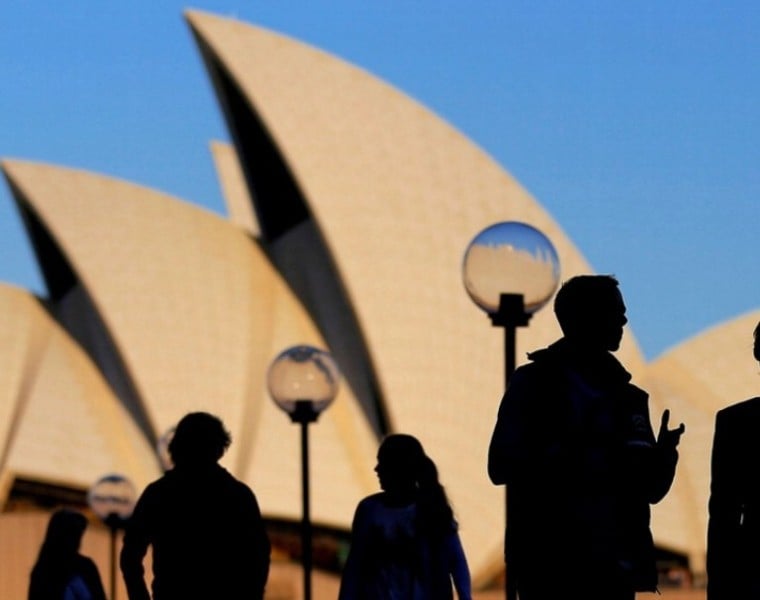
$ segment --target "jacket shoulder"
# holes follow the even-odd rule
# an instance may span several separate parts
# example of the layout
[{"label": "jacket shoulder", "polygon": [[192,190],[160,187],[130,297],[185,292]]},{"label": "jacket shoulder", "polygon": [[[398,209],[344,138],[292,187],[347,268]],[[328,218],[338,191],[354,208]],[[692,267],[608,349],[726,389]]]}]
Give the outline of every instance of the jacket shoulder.
[{"label": "jacket shoulder", "polygon": [[716,418],[722,421],[741,421],[747,418],[760,418],[760,397],[754,397],[728,406],[721,409],[716,413]]}]

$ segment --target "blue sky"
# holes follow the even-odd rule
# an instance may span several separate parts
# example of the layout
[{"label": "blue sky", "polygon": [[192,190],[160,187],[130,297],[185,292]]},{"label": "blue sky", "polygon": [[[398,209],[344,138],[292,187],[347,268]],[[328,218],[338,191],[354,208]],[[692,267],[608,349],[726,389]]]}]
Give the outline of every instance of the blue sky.
[{"label": "blue sky", "polygon": [[[222,203],[208,147],[209,139],[229,139],[210,85],[182,14],[186,8],[200,9],[267,27],[321,48],[366,69],[428,106],[495,158],[555,217],[596,271],[618,276],[628,305],[631,328],[649,359],[707,328],[760,307],[757,231],[760,219],[760,3],[687,1],[427,1],[374,0],[350,1],[197,1],[193,4],[162,0],[48,2],[40,0],[4,0],[0,5],[0,155],[81,168],[134,181],[223,213]],[[44,294],[44,288],[6,184],[0,185],[0,280]]]}]

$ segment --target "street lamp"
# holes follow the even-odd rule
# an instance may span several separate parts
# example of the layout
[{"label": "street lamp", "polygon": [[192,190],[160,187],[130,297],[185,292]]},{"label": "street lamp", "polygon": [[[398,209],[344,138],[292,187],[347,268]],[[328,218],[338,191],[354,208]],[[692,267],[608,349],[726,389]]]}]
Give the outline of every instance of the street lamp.
[{"label": "street lamp", "polygon": [[333,401],[338,389],[340,373],[334,360],[328,352],[306,345],[298,345],[284,350],[274,359],[269,368],[267,376],[267,382],[270,395],[278,407],[288,414],[292,422],[301,424],[302,512],[301,537],[303,572],[304,600],[311,600],[312,540],[311,523],[309,511],[309,462],[308,425],[317,420],[319,416]]},{"label": "street lamp", "polygon": [[[560,274],[559,260],[556,250],[548,238],[540,231],[528,224],[516,221],[505,221],[489,226],[476,235],[469,244],[465,252],[462,265],[462,273],[465,289],[475,304],[489,315],[492,325],[504,328],[504,368],[505,389],[515,369],[516,337],[516,328],[527,326],[533,314],[547,303],[558,287]],[[513,571],[507,573],[506,588],[507,600],[516,600],[516,577]],[[506,531],[508,537],[510,528],[509,493],[506,498]],[[509,544],[507,543],[507,569],[509,570]]]},{"label": "street lamp", "polygon": [[109,474],[102,477],[89,488],[87,498],[88,504],[92,511],[109,527],[110,533],[110,600],[116,600],[116,539],[118,530],[122,529],[132,513],[137,497],[136,491],[130,480],[119,474]]}]

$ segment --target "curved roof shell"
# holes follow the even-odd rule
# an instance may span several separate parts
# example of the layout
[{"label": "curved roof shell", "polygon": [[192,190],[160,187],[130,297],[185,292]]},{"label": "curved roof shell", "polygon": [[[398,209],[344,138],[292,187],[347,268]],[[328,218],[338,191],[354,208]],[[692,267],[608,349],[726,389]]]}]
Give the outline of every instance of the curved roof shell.
[{"label": "curved roof shell", "polygon": [[18,478],[86,489],[100,477],[109,473],[126,473],[137,488],[143,486],[158,475],[159,470],[154,451],[133,422],[87,354],[49,314],[39,299],[23,290],[3,285],[0,289],[0,331],[2,364],[0,407],[0,447],[0,491],[4,498],[13,479]]},{"label": "curved roof shell", "polygon": [[[271,360],[285,347],[298,344],[323,346],[321,337],[258,247],[244,232],[212,213],[157,192],[118,180],[75,170],[17,161],[5,161],[2,166],[13,187],[17,201],[28,206],[55,240],[93,302],[122,359],[148,415],[150,431],[142,432],[147,439],[157,438],[170,429],[187,411],[204,410],[220,415],[236,440],[225,457],[225,465],[262,492],[261,507],[273,516],[295,519],[300,515],[299,495],[293,493],[293,482],[298,480],[298,435],[267,395],[265,376]],[[356,499],[371,490],[375,447],[373,437],[348,389],[343,388],[333,407],[313,434],[314,477],[335,483],[314,490],[314,518],[327,524],[344,525]]]}]

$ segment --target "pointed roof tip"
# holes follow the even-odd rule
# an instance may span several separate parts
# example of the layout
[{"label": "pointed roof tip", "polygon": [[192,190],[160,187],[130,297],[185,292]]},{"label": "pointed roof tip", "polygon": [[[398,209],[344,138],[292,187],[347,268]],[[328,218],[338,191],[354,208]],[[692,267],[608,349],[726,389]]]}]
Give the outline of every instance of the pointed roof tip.
[{"label": "pointed roof tip", "polygon": [[202,17],[205,13],[197,9],[191,8],[182,11],[182,15],[184,19],[192,28],[196,28],[197,24],[197,20]]},{"label": "pointed roof tip", "polygon": [[6,165],[11,165],[15,163],[20,162],[20,161],[21,160],[10,157],[4,156],[0,156],[0,167],[5,168]]},{"label": "pointed roof tip", "polygon": [[0,171],[9,179],[17,179],[23,176],[26,171],[33,170],[38,172],[44,169],[64,169],[68,168],[50,162],[38,160],[4,157],[0,157]]},{"label": "pointed roof tip", "polygon": [[54,164],[46,161],[14,157],[0,156],[0,164],[2,167],[15,168],[25,165],[32,166],[38,166],[42,167],[47,166],[55,166]]},{"label": "pointed roof tip", "polygon": [[32,164],[32,161],[30,161],[14,158],[4,157],[0,157],[0,171],[8,178],[12,177],[12,172],[19,167],[24,164]]},{"label": "pointed roof tip", "polygon": [[223,19],[224,17],[215,13],[200,9],[190,8],[184,10],[182,14],[187,24],[195,31],[199,30],[203,25],[203,23],[212,19]]},{"label": "pointed roof tip", "polygon": [[189,8],[183,10],[182,14],[186,22],[190,25],[193,30],[198,30],[212,21],[221,22],[234,23],[251,27],[256,27],[254,24],[245,19],[238,17],[237,14],[221,14],[202,9]]}]

